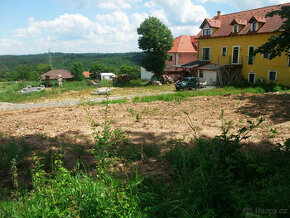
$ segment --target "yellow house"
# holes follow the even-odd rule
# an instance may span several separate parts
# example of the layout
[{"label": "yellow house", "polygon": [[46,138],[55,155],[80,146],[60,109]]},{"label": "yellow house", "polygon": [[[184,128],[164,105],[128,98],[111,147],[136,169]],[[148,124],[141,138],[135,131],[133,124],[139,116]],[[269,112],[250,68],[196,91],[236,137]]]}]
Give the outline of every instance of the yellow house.
[{"label": "yellow house", "polygon": [[224,84],[239,78],[241,76],[246,79],[251,83],[262,82],[274,82],[288,86],[290,86],[290,56],[284,54],[271,60],[268,58],[268,54],[258,54],[253,57],[253,51],[266,42],[272,36],[279,33],[272,33],[282,25],[283,21],[280,16],[268,17],[266,19],[266,14],[274,10],[279,10],[284,5],[290,5],[288,2],[287,4],[273,6],[256,9],[223,15],[218,12],[217,16],[211,19],[205,19],[200,27],[202,30],[199,39],[199,60],[206,60],[211,61],[209,65],[198,68],[199,77],[205,79],[210,83]]}]

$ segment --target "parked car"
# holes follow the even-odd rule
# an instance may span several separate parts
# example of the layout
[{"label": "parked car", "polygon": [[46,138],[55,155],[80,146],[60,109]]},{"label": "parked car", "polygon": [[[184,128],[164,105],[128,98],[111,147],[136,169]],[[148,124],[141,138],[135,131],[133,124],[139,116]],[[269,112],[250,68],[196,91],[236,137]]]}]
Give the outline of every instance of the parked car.
[{"label": "parked car", "polygon": [[200,85],[199,78],[197,77],[185,77],[183,81],[179,81],[175,83],[176,90],[182,90],[186,89],[191,90],[192,88],[196,89],[201,86]]}]

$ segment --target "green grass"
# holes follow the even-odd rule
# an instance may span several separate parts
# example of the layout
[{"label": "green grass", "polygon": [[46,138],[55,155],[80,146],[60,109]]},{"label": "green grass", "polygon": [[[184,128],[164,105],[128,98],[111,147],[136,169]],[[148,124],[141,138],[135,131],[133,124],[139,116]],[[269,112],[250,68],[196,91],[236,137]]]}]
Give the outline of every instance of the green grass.
[{"label": "green grass", "polygon": [[7,102],[16,103],[32,101],[39,99],[43,97],[48,97],[57,96],[63,93],[71,91],[76,91],[89,89],[93,89],[94,87],[89,86],[87,81],[78,81],[68,82],[64,81],[62,87],[53,86],[51,90],[45,90],[38,92],[21,94],[17,92],[28,85],[37,86],[41,85],[41,82],[19,82],[10,84],[6,82],[4,83],[0,83],[0,102]]},{"label": "green grass", "polygon": [[[215,96],[228,95],[228,94],[232,95],[236,95],[246,93],[262,93],[260,94],[267,92],[261,87],[255,87],[241,88],[237,88],[229,86],[229,87],[220,88],[216,88],[204,90],[190,91],[177,91],[176,93],[170,94],[165,94],[150,96],[139,97],[135,97],[132,101],[136,103],[139,102],[144,102],[163,101],[181,101],[186,99],[190,97],[203,96]],[[289,92],[289,90],[284,90],[284,92]]]},{"label": "green grass", "polygon": [[95,105],[99,105],[102,104],[100,105],[113,104],[118,104],[127,103],[128,101],[128,99],[126,98],[121,98],[123,99],[109,100],[104,100],[100,102],[96,102],[90,101],[84,104],[87,104],[91,106]]}]

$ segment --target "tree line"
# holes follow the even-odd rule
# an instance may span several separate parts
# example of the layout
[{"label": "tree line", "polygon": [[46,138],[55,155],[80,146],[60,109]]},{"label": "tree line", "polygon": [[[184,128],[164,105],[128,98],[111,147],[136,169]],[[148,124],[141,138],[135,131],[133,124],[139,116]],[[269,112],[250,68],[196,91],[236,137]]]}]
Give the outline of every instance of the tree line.
[{"label": "tree line", "polygon": [[[90,71],[92,66],[97,62],[101,62],[105,67],[101,68],[103,69],[105,68],[107,72],[112,72],[118,74],[120,70],[122,65],[133,66],[138,67],[144,55],[143,53],[139,52],[133,52],[129,53],[123,53],[101,54],[96,53],[84,54],[51,53],[50,55],[53,69],[65,69],[70,71],[74,63],[81,63],[82,67],[84,71]],[[37,80],[41,74],[45,73],[51,69],[49,58],[49,54],[38,54],[36,55],[22,55],[18,56],[8,55],[4,55],[0,56],[0,80]]]},{"label": "tree line", "polygon": [[[41,75],[53,69],[51,67],[49,64],[38,64],[37,66],[25,65],[21,65],[17,66],[13,72],[9,72],[5,74],[2,80],[13,81],[38,81],[41,79]],[[123,64],[118,68],[113,66],[109,66],[100,61],[95,61],[90,67],[87,71],[89,71],[91,79],[97,79],[97,74],[105,72],[111,72],[117,75],[127,74],[132,79],[139,79],[141,75],[140,74],[140,67],[136,65],[131,65]],[[86,70],[81,62],[74,62],[66,69],[71,72],[73,76],[73,79],[79,81],[85,79],[83,72]]]}]

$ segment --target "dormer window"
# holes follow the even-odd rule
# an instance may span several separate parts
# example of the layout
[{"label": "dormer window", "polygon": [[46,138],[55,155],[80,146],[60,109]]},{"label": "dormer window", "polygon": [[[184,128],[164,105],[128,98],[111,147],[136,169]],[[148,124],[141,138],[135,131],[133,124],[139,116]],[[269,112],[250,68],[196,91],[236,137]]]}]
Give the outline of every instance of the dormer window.
[{"label": "dormer window", "polygon": [[257,31],[258,29],[258,23],[257,22],[253,22],[252,25],[252,31]]},{"label": "dormer window", "polygon": [[234,26],[233,24],[233,33],[238,33],[239,31],[239,27],[236,23]]},{"label": "dormer window", "polygon": [[232,33],[237,34],[247,25],[247,21],[235,18],[234,18],[230,24],[231,26],[232,24]]},{"label": "dormer window", "polygon": [[203,36],[209,36],[213,33],[212,32],[211,28],[206,28],[204,29],[203,30]]},{"label": "dormer window", "polygon": [[216,31],[220,28],[221,24],[221,21],[216,19],[210,19],[206,18],[200,26],[200,27],[202,30],[202,35],[205,36],[210,36],[214,35]]},{"label": "dormer window", "polygon": [[253,16],[249,21],[250,24],[251,22],[251,31],[253,32],[257,32],[267,21],[265,17],[263,17]]}]

